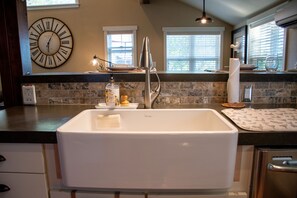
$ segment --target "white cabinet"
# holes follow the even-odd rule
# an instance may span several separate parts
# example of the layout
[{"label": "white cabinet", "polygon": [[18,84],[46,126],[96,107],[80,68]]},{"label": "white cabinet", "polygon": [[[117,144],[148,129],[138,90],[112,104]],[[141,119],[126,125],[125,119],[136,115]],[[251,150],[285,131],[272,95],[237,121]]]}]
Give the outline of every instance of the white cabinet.
[{"label": "white cabinet", "polygon": [[10,190],[9,191],[0,193],[0,197],[2,198],[2,194],[6,198],[35,198],[33,197],[40,198],[46,198],[46,189],[47,189],[44,175],[40,174],[15,173],[0,173],[0,184],[4,184],[10,188]]},{"label": "white cabinet", "polygon": [[2,162],[0,162],[0,172],[20,172],[24,173],[28,172],[35,173],[45,173],[42,145],[38,144],[0,144],[0,155],[4,157],[6,160]]},{"label": "white cabinet", "polygon": [[115,198],[115,195],[113,194],[105,194],[93,192],[76,192],[76,198]]},{"label": "white cabinet", "polygon": [[1,143],[0,146],[0,164],[0,184],[7,186],[9,190],[4,192],[0,192],[0,197],[3,198],[48,198],[48,193],[45,170],[43,154],[43,149],[41,144],[11,144]]},{"label": "white cabinet", "polygon": [[71,198],[76,196],[73,196],[73,193],[76,193],[70,190],[65,190],[53,189],[51,190],[50,191],[50,198]]}]

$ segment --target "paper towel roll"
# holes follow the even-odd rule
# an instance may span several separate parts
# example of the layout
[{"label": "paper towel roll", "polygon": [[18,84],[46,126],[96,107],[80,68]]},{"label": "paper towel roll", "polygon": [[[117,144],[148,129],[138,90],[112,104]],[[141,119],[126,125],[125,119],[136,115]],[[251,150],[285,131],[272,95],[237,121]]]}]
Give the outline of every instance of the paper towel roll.
[{"label": "paper towel roll", "polygon": [[230,58],[229,63],[229,77],[227,83],[227,87],[228,103],[232,103],[239,102],[240,90],[240,62],[238,58]]}]

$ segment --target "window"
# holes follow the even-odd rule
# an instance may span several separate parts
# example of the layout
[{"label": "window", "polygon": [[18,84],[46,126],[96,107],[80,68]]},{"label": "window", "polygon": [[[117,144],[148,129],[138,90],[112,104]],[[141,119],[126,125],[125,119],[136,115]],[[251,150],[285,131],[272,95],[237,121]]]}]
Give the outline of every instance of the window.
[{"label": "window", "polygon": [[284,29],[276,25],[272,17],[268,17],[256,22],[250,24],[249,27],[248,55],[248,63],[257,66],[259,70],[265,70],[265,60],[267,56],[273,56],[277,57],[278,66],[278,70],[283,70],[284,68]]},{"label": "window", "polygon": [[165,70],[171,72],[198,72],[206,70],[215,70],[219,69],[221,65],[222,49],[222,40],[224,28],[216,27],[201,28],[163,28],[165,40]]},{"label": "window", "polygon": [[119,26],[115,27],[103,27],[104,32],[105,36],[105,59],[111,62],[116,64],[120,64],[137,65],[136,62],[136,34],[137,26]]},{"label": "window", "polygon": [[234,44],[238,43],[239,45],[236,52],[232,49],[231,52],[232,52],[231,57],[235,57],[235,56],[240,59],[239,60],[241,64],[245,64],[247,61],[246,62],[247,55],[246,57],[247,51],[247,26],[245,25],[232,31],[231,34],[232,44]]},{"label": "window", "polygon": [[40,9],[63,8],[78,7],[79,5],[79,0],[27,0],[27,6],[29,10]]}]

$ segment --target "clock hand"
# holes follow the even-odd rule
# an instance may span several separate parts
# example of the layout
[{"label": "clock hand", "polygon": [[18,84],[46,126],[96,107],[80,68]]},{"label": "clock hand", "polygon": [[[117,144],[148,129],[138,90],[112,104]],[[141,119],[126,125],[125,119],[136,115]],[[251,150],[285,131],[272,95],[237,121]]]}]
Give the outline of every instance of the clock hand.
[{"label": "clock hand", "polygon": [[54,33],[55,32],[53,32],[48,41],[46,45],[46,46],[48,50],[49,53],[49,45]]}]

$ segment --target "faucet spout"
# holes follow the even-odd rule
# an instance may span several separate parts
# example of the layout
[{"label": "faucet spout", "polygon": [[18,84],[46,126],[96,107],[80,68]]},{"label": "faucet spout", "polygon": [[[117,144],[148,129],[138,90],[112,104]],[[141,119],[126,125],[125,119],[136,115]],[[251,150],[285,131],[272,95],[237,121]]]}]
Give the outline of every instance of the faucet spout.
[{"label": "faucet spout", "polygon": [[140,67],[141,68],[145,70],[145,76],[144,103],[144,107],[148,109],[151,109],[153,105],[154,102],[157,98],[160,93],[161,88],[160,87],[160,80],[158,75],[156,71],[155,72],[156,75],[158,80],[158,85],[156,89],[152,91],[151,88],[151,80],[150,76],[152,69],[154,69],[152,65],[152,57],[150,51],[149,41],[148,37],[145,37],[143,40],[142,51],[140,55],[140,59],[139,63]]}]

